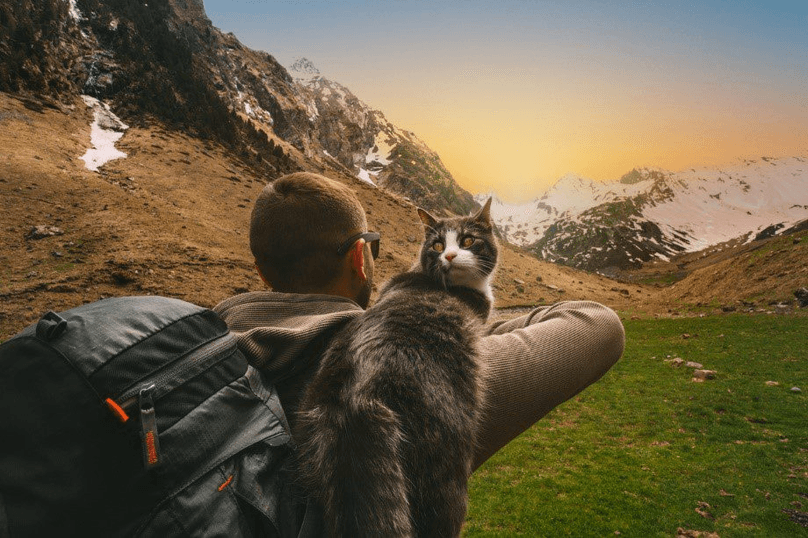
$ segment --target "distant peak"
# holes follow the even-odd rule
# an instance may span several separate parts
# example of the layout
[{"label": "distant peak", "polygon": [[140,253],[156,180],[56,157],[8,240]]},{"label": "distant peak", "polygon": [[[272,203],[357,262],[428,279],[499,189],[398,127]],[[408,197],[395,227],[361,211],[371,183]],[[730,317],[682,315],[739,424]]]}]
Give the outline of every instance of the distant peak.
[{"label": "distant peak", "polygon": [[321,75],[320,71],[315,66],[310,60],[304,57],[301,57],[296,59],[294,63],[289,67],[289,71],[295,78],[308,79],[312,79]]},{"label": "distant peak", "polygon": [[626,185],[633,185],[644,181],[651,180],[659,181],[664,179],[666,174],[663,170],[657,168],[641,167],[635,167],[629,172],[625,174],[619,179],[619,183]]},{"label": "distant peak", "polygon": [[492,203],[496,204],[501,202],[497,195],[495,191],[490,190],[484,193],[479,193],[473,197],[475,201],[481,205],[485,203],[489,198],[492,198]]},{"label": "distant peak", "polygon": [[571,184],[578,185],[588,185],[592,183],[592,179],[585,178],[577,174],[572,172],[568,172],[557,180],[553,187],[554,188],[558,188],[562,186]]}]

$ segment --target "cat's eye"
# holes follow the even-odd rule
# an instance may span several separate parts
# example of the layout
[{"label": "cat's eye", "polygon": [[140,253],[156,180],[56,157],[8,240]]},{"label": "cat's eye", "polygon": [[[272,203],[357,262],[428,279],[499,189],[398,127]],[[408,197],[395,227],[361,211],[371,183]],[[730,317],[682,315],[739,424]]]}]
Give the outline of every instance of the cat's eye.
[{"label": "cat's eye", "polygon": [[461,245],[462,248],[467,248],[471,246],[475,243],[476,239],[471,236],[467,236],[462,240]]},{"label": "cat's eye", "polygon": [[433,244],[432,247],[436,252],[443,252],[444,248],[445,248],[443,243],[441,242],[437,242]]}]

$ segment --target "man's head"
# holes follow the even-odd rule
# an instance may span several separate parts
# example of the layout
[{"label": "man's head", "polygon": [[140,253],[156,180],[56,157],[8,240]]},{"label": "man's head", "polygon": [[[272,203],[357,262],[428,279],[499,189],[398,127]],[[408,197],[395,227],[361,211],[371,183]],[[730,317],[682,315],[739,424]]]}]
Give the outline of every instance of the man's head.
[{"label": "man's head", "polygon": [[250,230],[250,247],[256,261],[257,268],[265,281],[277,291],[292,293],[325,293],[349,297],[364,307],[368,305],[372,284],[373,262],[369,246],[359,237],[343,248],[347,240],[367,230],[366,214],[355,194],[343,184],[312,173],[296,173],[282,177],[267,185],[257,199],[252,212]]}]

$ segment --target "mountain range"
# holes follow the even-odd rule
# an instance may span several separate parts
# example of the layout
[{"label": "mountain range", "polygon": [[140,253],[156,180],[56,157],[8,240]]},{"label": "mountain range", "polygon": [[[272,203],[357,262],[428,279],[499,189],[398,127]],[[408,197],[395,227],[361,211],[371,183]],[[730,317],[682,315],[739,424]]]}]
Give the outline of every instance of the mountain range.
[{"label": "mountain range", "polygon": [[[492,215],[504,237],[509,241],[528,249],[543,259],[613,276],[628,269],[637,269],[647,262],[657,260],[667,261],[679,254],[698,251],[727,242],[743,243],[784,232],[808,218],[808,159],[799,157],[775,159],[763,157],[756,160],[746,160],[732,166],[671,172],[659,169],[635,169],[616,181],[598,182],[572,174],[564,176],[538,198],[526,204],[508,204],[496,199],[492,205]],[[476,196],[482,202],[489,194]]]}]

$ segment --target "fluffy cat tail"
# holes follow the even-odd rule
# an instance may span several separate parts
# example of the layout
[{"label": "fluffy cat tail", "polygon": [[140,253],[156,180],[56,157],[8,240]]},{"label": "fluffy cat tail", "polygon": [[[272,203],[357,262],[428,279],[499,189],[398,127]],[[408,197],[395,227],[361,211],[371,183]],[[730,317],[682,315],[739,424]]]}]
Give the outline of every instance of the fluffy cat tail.
[{"label": "fluffy cat tail", "polygon": [[402,445],[406,442],[396,414],[381,402],[356,396],[339,409],[331,409],[326,406],[316,407],[303,413],[301,424],[305,431],[304,437],[307,441],[301,447],[301,471],[312,492],[320,497],[323,505],[325,524],[331,538],[378,537],[404,538],[414,536],[408,499],[408,487],[402,463]]}]

